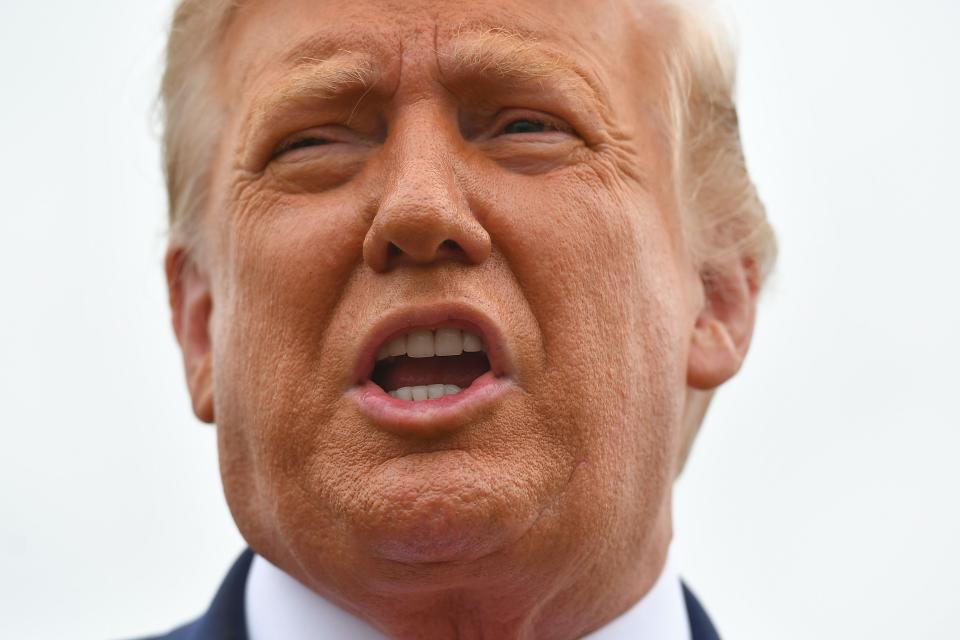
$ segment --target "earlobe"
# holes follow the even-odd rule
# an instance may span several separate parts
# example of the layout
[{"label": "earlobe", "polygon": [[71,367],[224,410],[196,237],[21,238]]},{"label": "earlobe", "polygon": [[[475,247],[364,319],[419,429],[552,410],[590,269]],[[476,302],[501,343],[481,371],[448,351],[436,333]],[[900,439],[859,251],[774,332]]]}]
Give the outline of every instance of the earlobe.
[{"label": "earlobe", "polygon": [[194,412],[201,421],[214,423],[212,344],[209,327],[213,304],[209,278],[185,248],[172,245],[168,249],[165,260],[165,269],[174,331],[182,352],[186,376]]},{"label": "earlobe", "polygon": [[701,390],[714,389],[733,377],[740,368],[748,350],[753,332],[759,283],[759,274],[752,260],[744,260],[729,267],[722,273],[715,273],[703,278],[704,300],[694,326],[688,360],[688,386]]}]

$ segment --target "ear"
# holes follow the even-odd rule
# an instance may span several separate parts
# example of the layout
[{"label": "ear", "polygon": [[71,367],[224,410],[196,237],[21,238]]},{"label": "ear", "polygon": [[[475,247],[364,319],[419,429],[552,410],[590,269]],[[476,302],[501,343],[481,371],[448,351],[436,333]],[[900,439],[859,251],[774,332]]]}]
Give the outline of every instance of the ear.
[{"label": "ear", "polygon": [[747,353],[753,332],[759,283],[759,273],[752,259],[729,265],[722,273],[711,273],[702,277],[704,295],[703,302],[694,326],[688,360],[687,380],[690,387],[703,391],[715,389],[735,375],[740,368]]},{"label": "ear", "polygon": [[212,359],[212,344],[209,327],[212,309],[212,296],[208,277],[184,247],[171,244],[164,259],[173,327],[182,352],[189,392],[191,396],[194,413],[202,422],[214,423]]}]

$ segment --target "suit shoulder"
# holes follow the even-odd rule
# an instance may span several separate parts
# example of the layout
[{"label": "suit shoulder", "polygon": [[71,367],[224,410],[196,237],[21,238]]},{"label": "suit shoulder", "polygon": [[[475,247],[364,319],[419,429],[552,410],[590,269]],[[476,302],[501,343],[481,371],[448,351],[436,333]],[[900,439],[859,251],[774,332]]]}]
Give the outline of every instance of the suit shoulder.
[{"label": "suit shoulder", "polygon": [[165,634],[146,637],[137,640],[248,640],[246,630],[244,596],[246,581],[254,553],[248,549],[243,552],[230,569],[206,613],[192,622],[176,628]]}]

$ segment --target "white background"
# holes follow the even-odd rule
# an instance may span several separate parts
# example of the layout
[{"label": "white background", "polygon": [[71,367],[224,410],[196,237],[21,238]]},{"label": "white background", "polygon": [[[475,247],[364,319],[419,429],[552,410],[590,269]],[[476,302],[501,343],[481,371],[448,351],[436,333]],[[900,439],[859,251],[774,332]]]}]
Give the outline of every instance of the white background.
[{"label": "white background", "polygon": [[[957,417],[960,311],[958,288],[960,105],[960,4],[952,0],[879,1],[831,0],[729,0],[741,43],[741,114],[747,157],[783,247],[778,271],[763,301],[753,350],[742,375],[719,394],[676,495],[676,550],[680,566],[727,638],[955,638],[960,597],[960,421]],[[151,111],[171,2],[0,1],[0,524],[0,638],[106,638],[158,632],[202,612],[242,544],[220,494],[213,430],[193,420],[168,319],[161,269],[165,217],[155,121]]]}]

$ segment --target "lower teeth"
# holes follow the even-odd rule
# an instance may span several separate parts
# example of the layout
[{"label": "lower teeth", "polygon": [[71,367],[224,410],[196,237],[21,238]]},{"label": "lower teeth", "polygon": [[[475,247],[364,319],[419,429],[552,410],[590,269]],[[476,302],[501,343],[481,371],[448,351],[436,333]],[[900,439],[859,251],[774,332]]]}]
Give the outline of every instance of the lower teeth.
[{"label": "lower teeth", "polygon": [[446,396],[459,394],[463,390],[455,385],[435,384],[401,388],[394,391],[389,391],[389,396],[406,401],[419,401],[437,399]]}]

